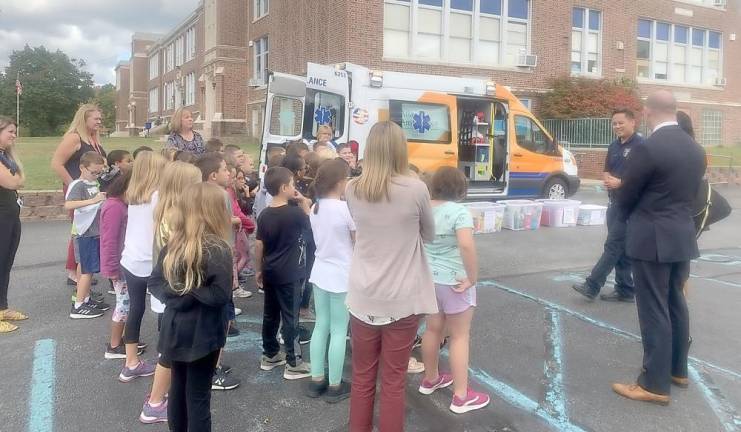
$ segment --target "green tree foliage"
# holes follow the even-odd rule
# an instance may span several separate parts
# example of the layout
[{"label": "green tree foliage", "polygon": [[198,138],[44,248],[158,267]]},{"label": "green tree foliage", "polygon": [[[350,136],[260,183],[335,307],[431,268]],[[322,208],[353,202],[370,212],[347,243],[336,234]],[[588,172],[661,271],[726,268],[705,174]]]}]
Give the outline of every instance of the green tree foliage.
[{"label": "green tree foliage", "polygon": [[68,125],[78,107],[83,103],[92,99],[94,95],[92,74],[82,70],[85,65],[84,60],[71,58],[59,50],[51,52],[42,46],[32,48],[26,45],[23,50],[15,50],[10,56],[10,63],[0,75],[0,113],[14,117],[16,109],[15,82],[18,71],[23,88],[20,104],[21,112],[21,126],[33,136],[58,135]]},{"label": "green tree foliage", "polygon": [[113,84],[106,84],[95,89],[96,93],[95,97],[93,101],[101,110],[103,114],[103,123],[104,127],[111,131],[115,130],[115,119],[116,89]]},{"label": "green tree foliage", "polygon": [[626,79],[615,81],[565,77],[553,80],[549,83],[549,87],[554,89],[543,97],[540,112],[541,118],[550,119],[593,118],[610,117],[613,110],[620,108],[629,108],[638,114],[642,109],[642,103],[634,82]]}]

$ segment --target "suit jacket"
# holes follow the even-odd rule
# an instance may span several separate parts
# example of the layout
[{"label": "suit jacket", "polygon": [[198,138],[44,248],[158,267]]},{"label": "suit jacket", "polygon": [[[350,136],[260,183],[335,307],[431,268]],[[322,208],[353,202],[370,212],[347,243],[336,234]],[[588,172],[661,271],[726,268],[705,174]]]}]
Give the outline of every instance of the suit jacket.
[{"label": "suit jacket", "polygon": [[634,146],[629,156],[621,187],[618,191],[617,198],[624,211],[624,215],[628,220],[626,244],[626,252],[629,257],[639,260],[666,263],[688,261],[699,256],[694,223],[692,217],[692,206],[706,168],[705,150],[677,126],[664,126],[654,133],[644,143]]}]

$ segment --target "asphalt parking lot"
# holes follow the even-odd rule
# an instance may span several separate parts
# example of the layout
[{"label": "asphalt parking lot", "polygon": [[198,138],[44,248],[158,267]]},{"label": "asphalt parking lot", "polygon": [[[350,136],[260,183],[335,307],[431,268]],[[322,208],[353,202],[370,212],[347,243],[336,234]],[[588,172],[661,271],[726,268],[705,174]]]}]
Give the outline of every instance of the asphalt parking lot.
[{"label": "asphalt parking lot", "polygon": [[[610,383],[633,381],[641,364],[641,349],[635,304],[586,303],[569,286],[582,279],[600,254],[605,227],[545,228],[531,232],[504,232],[477,237],[482,280],[473,330],[471,356],[471,385],[492,395],[491,406],[460,417],[447,410],[452,395],[449,390],[425,397],[416,392],[421,376],[409,376],[407,388],[407,431],[607,431],[741,431],[741,264],[741,189],[720,189],[736,209],[732,216],[712,228],[699,242],[704,255],[693,263],[690,296],[692,339],[690,389],[673,389],[671,406],[661,407],[631,402],[612,393]],[[66,223],[27,223],[11,282],[10,303],[31,316],[16,333],[0,336],[0,375],[4,397],[0,398],[0,431],[166,431],[166,425],[146,426],[138,423],[138,414],[152,379],[144,378],[125,385],[116,380],[122,362],[102,358],[111,318],[82,321],[69,320],[69,290],[64,284],[63,261],[68,230]],[[300,382],[284,382],[279,371],[259,371],[261,298],[257,293],[253,298],[236,302],[245,312],[237,319],[243,334],[228,341],[226,361],[234,367],[234,375],[242,379],[242,386],[234,391],[214,394],[212,405],[215,431],[347,431],[348,402],[332,405],[303,397]],[[587,186],[575,197],[587,203],[605,203],[605,193]],[[156,344],[156,324],[151,314],[144,320],[144,341]],[[144,358],[154,356],[151,348]]]}]

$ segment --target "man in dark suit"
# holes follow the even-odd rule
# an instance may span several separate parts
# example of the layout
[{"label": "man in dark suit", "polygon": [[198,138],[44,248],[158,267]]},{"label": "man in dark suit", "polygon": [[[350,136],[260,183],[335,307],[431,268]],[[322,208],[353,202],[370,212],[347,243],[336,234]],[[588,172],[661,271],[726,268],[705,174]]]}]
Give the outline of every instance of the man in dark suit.
[{"label": "man in dark suit", "polygon": [[613,391],[629,399],[668,405],[671,384],[686,388],[688,384],[687,360],[689,347],[689,315],[682,288],[689,276],[690,260],[699,256],[691,208],[706,168],[705,151],[676,124],[676,101],[669,91],[659,91],[649,96],[645,109],[648,124],[654,131],[644,144],[635,146],[631,152],[618,194],[618,200],[628,218],[626,253],[632,260],[638,313],[644,351],[643,370],[635,384],[613,384]]}]

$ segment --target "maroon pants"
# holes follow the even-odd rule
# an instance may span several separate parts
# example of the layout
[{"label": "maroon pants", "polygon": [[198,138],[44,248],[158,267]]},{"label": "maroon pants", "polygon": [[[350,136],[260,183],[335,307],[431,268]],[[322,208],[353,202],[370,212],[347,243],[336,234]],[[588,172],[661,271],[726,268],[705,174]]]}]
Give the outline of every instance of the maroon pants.
[{"label": "maroon pants", "polygon": [[400,432],[404,430],[405,412],[405,388],[408,362],[419,324],[420,316],[413,315],[388,325],[378,326],[369,325],[351,315],[352,357],[352,388],[350,404],[350,432],[371,432],[373,428],[373,415],[379,364],[381,368],[380,415],[379,432]]}]

